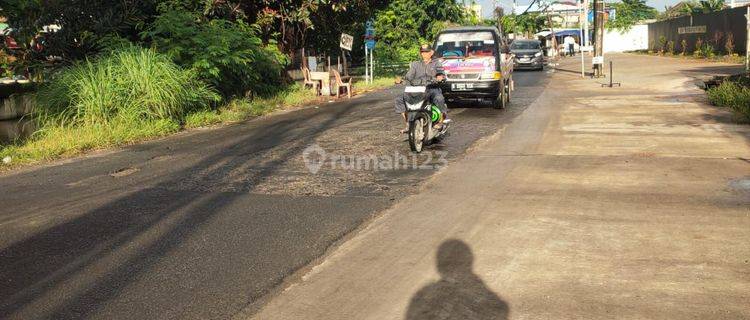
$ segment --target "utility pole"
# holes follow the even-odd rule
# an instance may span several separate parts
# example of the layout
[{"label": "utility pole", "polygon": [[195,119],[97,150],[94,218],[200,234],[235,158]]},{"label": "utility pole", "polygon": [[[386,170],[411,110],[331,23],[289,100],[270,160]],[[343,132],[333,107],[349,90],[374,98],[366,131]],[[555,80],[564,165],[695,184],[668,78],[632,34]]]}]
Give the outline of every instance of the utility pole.
[{"label": "utility pole", "polygon": [[603,59],[597,57],[603,57],[603,53],[604,17],[604,5],[603,0],[594,0],[594,26],[595,30],[594,49],[594,57],[597,59],[601,59],[600,63],[594,65],[594,77],[601,77],[603,73]]},{"label": "utility pole", "polygon": [[583,0],[584,13],[583,22],[582,24],[584,28],[584,33],[582,37],[581,41],[584,46],[588,46],[590,45],[589,32],[588,15],[589,11],[589,0]]},{"label": "utility pole", "polygon": [[[584,37],[582,28],[583,24],[579,22],[579,31],[582,31],[581,36],[579,40],[580,42],[579,46],[580,50],[581,62],[581,77],[584,78],[585,76],[585,68],[584,49],[583,51],[584,45]],[[579,13],[584,19],[585,21],[586,17],[582,15],[584,14],[583,5],[583,1],[577,1],[577,3],[579,7]]]}]

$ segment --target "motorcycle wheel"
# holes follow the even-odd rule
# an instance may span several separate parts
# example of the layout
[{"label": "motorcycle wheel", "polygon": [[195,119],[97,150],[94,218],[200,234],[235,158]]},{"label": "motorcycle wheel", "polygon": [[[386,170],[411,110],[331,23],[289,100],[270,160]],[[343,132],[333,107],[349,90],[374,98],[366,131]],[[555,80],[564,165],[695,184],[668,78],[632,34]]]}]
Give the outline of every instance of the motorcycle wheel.
[{"label": "motorcycle wheel", "polygon": [[411,151],[418,153],[421,153],[424,145],[425,131],[425,122],[424,118],[420,117],[409,123],[409,143]]}]

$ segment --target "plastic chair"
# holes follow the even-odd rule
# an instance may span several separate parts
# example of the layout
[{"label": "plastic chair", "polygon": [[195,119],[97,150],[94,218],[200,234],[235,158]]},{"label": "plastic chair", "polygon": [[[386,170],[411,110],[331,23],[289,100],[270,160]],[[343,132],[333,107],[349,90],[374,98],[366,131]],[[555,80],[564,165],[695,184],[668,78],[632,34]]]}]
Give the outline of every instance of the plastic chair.
[{"label": "plastic chair", "polygon": [[347,82],[342,81],[342,79],[340,73],[336,70],[331,70],[334,75],[337,89],[336,90],[336,94],[337,98],[339,97],[341,90],[341,88],[346,88],[348,98],[351,98],[351,86],[352,78],[348,78]]}]

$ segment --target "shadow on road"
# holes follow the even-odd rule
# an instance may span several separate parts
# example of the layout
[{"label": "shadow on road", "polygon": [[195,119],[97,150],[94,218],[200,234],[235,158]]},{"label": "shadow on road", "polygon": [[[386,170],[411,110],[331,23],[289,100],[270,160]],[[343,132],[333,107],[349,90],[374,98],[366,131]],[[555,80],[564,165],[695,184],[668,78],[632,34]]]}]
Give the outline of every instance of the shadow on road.
[{"label": "shadow on road", "polygon": [[[42,303],[52,292],[103,264],[109,266],[108,270],[93,282],[73,285],[83,290],[67,291],[62,303],[52,303],[42,316],[51,319],[83,318],[102,307],[105,302],[119,295],[125,287],[155,265],[193,234],[244,193],[218,192],[206,193],[193,191],[173,190],[174,186],[191,176],[201,179],[219,180],[237,170],[246,170],[260,159],[265,158],[270,150],[257,148],[257,141],[280,136],[293,135],[292,144],[285,146],[285,152],[269,162],[282,162],[299,155],[316,137],[335,125],[336,121],[353,109],[341,108],[334,113],[316,115],[305,121],[315,124],[298,131],[300,124],[295,121],[281,121],[260,136],[250,135],[235,140],[236,149],[229,152],[222,150],[206,157],[194,166],[176,172],[155,186],[135,192],[10,246],[0,252],[0,318],[10,318],[33,304]],[[273,175],[277,166],[267,162],[263,170],[256,171],[251,181],[259,181],[263,177]],[[106,262],[121,250],[133,252],[124,261]],[[134,243],[141,244],[133,251]]]},{"label": "shadow on road", "polygon": [[439,319],[508,319],[509,307],[507,303],[489,289],[479,277],[472,271],[473,261],[473,255],[468,245],[460,240],[453,239],[442,242],[437,253],[437,267],[441,279],[420,289],[412,298],[407,311],[406,320]]}]

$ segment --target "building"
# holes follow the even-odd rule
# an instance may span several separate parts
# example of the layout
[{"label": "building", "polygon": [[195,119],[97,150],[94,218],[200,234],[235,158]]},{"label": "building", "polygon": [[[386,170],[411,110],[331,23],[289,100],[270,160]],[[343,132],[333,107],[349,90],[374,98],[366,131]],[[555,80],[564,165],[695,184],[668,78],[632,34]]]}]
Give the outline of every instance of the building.
[{"label": "building", "polygon": [[518,6],[516,10],[516,15],[527,11],[533,13],[538,13],[542,15],[550,14],[554,23],[563,28],[576,28],[580,27],[583,18],[582,16],[581,9],[576,2],[557,2],[540,8],[536,3],[530,6]]},{"label": "building", "polygon": [[726,2],[730,8],[734,8],[747,6],[750,5],[750,0],[727,0]]}]

